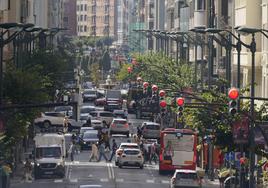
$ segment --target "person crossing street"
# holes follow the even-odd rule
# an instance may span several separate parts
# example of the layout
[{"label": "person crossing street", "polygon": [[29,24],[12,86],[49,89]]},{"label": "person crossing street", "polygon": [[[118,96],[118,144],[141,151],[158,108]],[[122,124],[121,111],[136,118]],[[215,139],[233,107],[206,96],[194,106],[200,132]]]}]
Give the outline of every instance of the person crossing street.
[{"label": "person crossing street", "polygon": [[109,162],[111,162],[115,154],[118,147],[115,141],[115,139],[113,139],[112,142],[113,142],[112,145],[112,152],[110,157]]},{"label": "person crossing street", "polygon": [[105,148],[102,142],[101,144],[100,142],[99,147],[99,157],[98,162],[101,161],[102,157],[106,160],[107,163],[108,160],[105,153]]}]

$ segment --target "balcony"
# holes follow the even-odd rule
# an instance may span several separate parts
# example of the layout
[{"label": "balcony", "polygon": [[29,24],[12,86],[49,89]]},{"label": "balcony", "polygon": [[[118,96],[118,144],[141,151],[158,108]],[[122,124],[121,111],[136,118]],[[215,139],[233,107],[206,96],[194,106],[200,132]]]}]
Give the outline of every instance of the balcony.
[{"label": "balcony", "polygon": [[204,10],[198,10],[200,11],[195,11],[194,14],[194,25],[192,26],[197,27],[206,27],[206,19],[207,19],[206,15],[206,11]]}]

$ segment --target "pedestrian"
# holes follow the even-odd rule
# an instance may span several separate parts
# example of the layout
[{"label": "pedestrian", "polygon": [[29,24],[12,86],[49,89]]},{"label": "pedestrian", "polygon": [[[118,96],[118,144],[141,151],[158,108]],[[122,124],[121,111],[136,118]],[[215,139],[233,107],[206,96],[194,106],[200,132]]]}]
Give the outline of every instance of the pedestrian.
[{"label": "pedestrian", "polygon": [[30,162],[28,158],[27,158],[24,166],[25,174],[25,181],[28,182],[32,181],[33,179],[31,173],[32,175],[32,167]]},{"label": "pedestrian", "polygon": [[75,148],[73,140],[68,151],[69,156],[70,154],[71,161],[74,161],[74,154]]},{"label": "pedestrian", "polygon": [[152,162],[152,159],[155,163],[156,165],[157,163],[157,154],[156,147],[156,143],[153,143],[151,146],[151,155],[150,162]]},{"label": "pedestrian", "polygon": [[128,117],[128,113],[126,109],[124,109],[124,118],[127,119]]},{"label": "pedestrian", "polygon": [[112,161],[113,157],[115,154],[118,147],[115,141],[115,139],[113,139],[112,142],[112,151],[109,161],[110,163]]},{"label": "pedestrian", "polygon": [[93,143],[92,145],[91,154],[89,160],[90,163],[92,160],[92,159],[96,159],[94,160],[98,161],[98,148],[96,143]]},{"label": "pedestrian", "polygon": [[105,144],[105,150],[110,151],[111,150],[110,145],[110,141],[107,129],[106,131],[103,135],[103,141]]},{"label": "pedestrian", "polygon": [[139,139],[140,139],[142,135],[142,131],[139,125],[137,128],[137,135]]},{"label": "pedestrian", "polygon": [[108,160],[105,153],[105,148],[101,142],[99,145],[99,149],[98,147],[99,151],[99,157],[98,162],[101,161],[101,160],[103,156],[106,161],[107,163]]}]

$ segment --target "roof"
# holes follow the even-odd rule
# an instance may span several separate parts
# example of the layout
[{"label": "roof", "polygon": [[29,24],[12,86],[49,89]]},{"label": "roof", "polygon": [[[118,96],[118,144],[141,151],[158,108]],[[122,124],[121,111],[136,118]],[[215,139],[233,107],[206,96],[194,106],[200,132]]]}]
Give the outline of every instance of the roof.
[{"label": "roof", "polygon": [[182,169],[178,169],[174,172],[177,173],[197,173],[197,171],[195,170]]},{"label": "roof", "polygon": [[139,145],[136,143],[130,143],[126,142],[128,143],[122,143],[119,145]]}]

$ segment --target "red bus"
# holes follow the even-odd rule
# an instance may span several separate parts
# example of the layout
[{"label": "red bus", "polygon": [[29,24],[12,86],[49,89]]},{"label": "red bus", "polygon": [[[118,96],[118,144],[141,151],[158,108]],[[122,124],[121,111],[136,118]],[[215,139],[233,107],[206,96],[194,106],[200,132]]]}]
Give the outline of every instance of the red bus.
[{"label": "red bus", "polygon": [[173,171],[177,169],[183,169],[196,170],[197,148],[197,134],[193,131],[189,129],[182,129],[168,128],[161,131],[160,138],[160,142],[159,165],[159,173],[162,174],[165,172],[168,172]]}]

